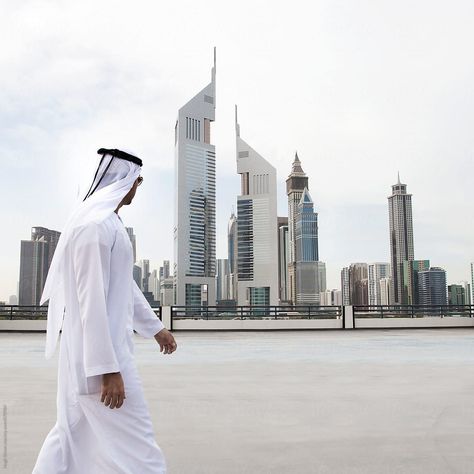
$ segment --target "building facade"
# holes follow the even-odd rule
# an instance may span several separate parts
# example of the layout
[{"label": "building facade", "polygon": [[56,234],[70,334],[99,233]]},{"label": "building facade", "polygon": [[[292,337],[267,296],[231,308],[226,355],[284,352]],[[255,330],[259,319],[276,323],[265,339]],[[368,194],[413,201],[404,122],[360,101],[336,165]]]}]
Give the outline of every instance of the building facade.
[{"label": "building facade", "polygon": [[349,268],[349,281],[350,303],[352,305],[364,306],[368,305],[368,265],[365,263],[352,263]]},{"label": "building facade", "polygon": [[446,273],[444,269],[436,267],[433,267],[428,270],[420,271],[418,274],[419,296],[418,295],[420,305],[447,305],[447,296]]},{"label": "building facade", "polygon": [[31,231],[31,240],[22,240],[20,250],[19,300],[18,305],[35,306],[39,304],[49,268],[60,236],[60,232],[41,227],[33,227]]},{"label": "building facade", "polygon": [[382,305],[381,285],[380,282],[383,279],[390,278],[390,263],[385,263],[378,262],[368,264],[368,305]]},{"label": "building facade", "polygon": [[290,302],[296,303],[296,295],[297,291],[296,284],[296,223],[298,211],[298,207],[302,197],[304,189],[308,187],[308,178],[303,170],[297,152],[292,165],[292,170],[286,181],[286,189],[288,200],[288,272],[287,283],[288,281],[287,297]]},{"label": "building facade", "polygon": [[238,280],[237,284],[238,306],[277,305],[279,296],[278,277],[278,243],[274,233],[277,228],[277,210],[276,169],[241,138],[236,107],[236,144],[237,172],[241,178],[241,193],[237,199]]},{"label": "building facade", "polygon": [[229,221],[228,226],[228,251],[229,271],[228,292],[227,299],[237,301],[237,280],[238,258],[238,251],[237,228],[237,218],[232,211]]},{"label": "building facade", "polygon": [[392,186],[392,195],[388,197],[391,262],[391,269],[392,273],[391,280],[392,288],[391,293],[393,300],[393,304],[408,304],[408,296],[403,281],[403,262],[414,260],[414,245],[413,230],[412,207],[412,195],[407,193],[407,185],[400,182],[400,178],[398,178],[398,183]]},{"label": "building facade", "polygon": [[342,304],[346,306],[351,304],[350,292],[349,275],[349,267],[344,267],[341,271],[341,288],[342,300]]},{"label": "building facade", "polygon": [[288,223],[288,217],[278,217],[278,250],[279,260],[278,264],[279,268],[279,296],[280,304],[288,302],[288,262],[289,258]]},{"label": "building facade", "polygon": [[216,304],[223,300],[228,300],[228,296],[229,268],[229,263],[228,259],[217,259],[216,272]]},{"label": "building facade", "polygon": [[180,107],[175,128],[175,216],[174,239],[174,281],[175,301],[177,305],[196,306],[215,305],[216,225],[216,162],[215,147],[211,142],[211,124],[215,119],[216,93],[216,62],[214,49],[214,66],[211,73],[211,82],[182,107]]}]

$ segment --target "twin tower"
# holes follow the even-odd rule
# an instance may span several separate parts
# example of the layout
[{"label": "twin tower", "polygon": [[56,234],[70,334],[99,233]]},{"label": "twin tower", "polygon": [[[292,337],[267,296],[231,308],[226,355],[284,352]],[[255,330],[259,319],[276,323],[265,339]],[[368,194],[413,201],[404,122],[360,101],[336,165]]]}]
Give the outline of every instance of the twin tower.
[{"label": "twin tower", "polygon": [[[232,216],[229,226],[228,292],[227,299],[233,300],[240,306],[277,305],[287,301],[296,304],[319,304],[319,292],[325,291],[325,270],[323,262],[319,262],[317,218],[308,189],[308,179],[296,154],[292,171],[287,181],[289,212],[287,227],[277,216],[277,196],[276,169],[241,138],[236,108],[236,146],[237,172],[241,178],[241,192],[237,199],[237,216]],[[216,302],[216,160],[215,147],[211,142],[211,124],[215,119],[216,95],[216,54],[214,49],[214,63],[211,74],[211,82],[180,109],[175,127],[175,215],[174,238],[174,301],[176,306],[214,306]]]}]

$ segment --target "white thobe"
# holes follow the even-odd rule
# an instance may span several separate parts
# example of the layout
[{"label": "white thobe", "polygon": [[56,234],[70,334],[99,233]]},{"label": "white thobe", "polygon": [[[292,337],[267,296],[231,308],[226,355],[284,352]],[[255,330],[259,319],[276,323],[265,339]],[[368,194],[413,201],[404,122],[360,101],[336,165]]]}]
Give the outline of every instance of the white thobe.
[{"label": "white thobe", "polygon": [[[57,406],[57,422],[47,436],[38,457],[32,474],[157,474],[166,472],[164,456],[156,442],[149,412],[133,355],[133,330],[150,339],[164,327],[133,280],[133,251],[129,237],[118,215],[114,212],[103,221],[90,223],[74,230],[66,253],[65,278],[65,311],[59,353]],[[126,398],[120,408],[111,409],[100,402],[102,373],[120,372],[123,378]]]}]

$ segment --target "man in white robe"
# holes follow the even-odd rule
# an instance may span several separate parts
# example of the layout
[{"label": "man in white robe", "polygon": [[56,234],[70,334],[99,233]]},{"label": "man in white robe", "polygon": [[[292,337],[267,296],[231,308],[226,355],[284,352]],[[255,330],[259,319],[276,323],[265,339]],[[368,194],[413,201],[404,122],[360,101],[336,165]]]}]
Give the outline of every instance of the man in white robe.
[{"label": "man in white robe", "polygon": [[164,354],[169,354],[176,350],[176,342],[153,311],[133,279],[133,252],[131,242],[118,213],[120,206],[130,204],[142,179],[139,175],[142,160],[121,151],[101,149],[102,159],[90,190],[83,202],[78,205],[61,236],[49,273],[42,300],[49,299],[46,356],[51,357],[54,353],[59,330],[62,324],[59,358],[57,404],[57,422],[46,437],[33,470],[33,474],[158,474],[167,472],[163,454],[155,440],[152,424],[133,354],[133,330],[146,338],[155,338]]}]

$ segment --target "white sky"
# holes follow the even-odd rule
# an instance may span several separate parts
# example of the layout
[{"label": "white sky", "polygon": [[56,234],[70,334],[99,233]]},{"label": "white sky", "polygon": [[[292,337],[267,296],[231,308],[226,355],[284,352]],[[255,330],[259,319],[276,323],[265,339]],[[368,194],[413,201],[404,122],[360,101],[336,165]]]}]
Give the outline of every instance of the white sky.
[{"label": "white sky", "polygon": [[296,149],[310,180],[310,191],[319,213],[320,258],[327,263],[329,287],[339,287],[340,267],[356,261],[389,261],[387,197],[399,171],[413,196],[415,256],[447,269],[449,283],[469,279],[469,262],[474,260],[474,227],[472,190],[474,166],[474,64],[472,58],[474,3],[470,1],[291,1],[178,1],[21,1],[3,2],[0,20],[0,139],[1,187],[0,301],[15,293],[19,271],[20,239],[29,239],[31,226],[40,225],[60,231],[73,202],[80,177],[89,176],[99,147],[123,147],[134,151],[144,159],[144,182],[133,205],[121,213],[126,223],[136,229],[138,258],[149,258],[156,269],[163,259],[172,259],[174,128],[178,108],[209,82],[213,47],[217,46],[217,117],[211,134],[217,150],[217,205],[218,257],[225,257],[227,221],[240,186],[235,163],[233,105],[238,104],[242,138],[277,167],[279,184],[279,215],[288,215],[284,183]]}]

